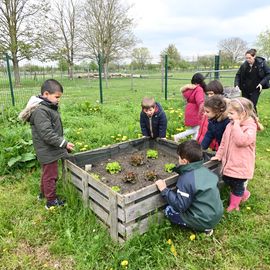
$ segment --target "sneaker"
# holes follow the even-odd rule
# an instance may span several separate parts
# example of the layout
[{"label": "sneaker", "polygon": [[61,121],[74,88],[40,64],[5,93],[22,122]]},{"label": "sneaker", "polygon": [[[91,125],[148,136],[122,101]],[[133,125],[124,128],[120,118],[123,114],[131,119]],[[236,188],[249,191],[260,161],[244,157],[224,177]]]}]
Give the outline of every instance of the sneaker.
[{"label": "sneaker", "polygon": [[205,229],[204,234],[205,232],[206,236],[212,236],[214,231],[212,230],[214,229]]},{"label": "sneaker", "polygon": [[45,197],[43,193],[39,193],[38,197],[37,195],[37,200],[40,201],[42,201]]},{"label": "sneaker", "polygon": [[50,208],[63,206],[65,205],[65,201],[61,200],[58,198],[52,201],[48,201],[45,206],[45,207],[48,211]]}]

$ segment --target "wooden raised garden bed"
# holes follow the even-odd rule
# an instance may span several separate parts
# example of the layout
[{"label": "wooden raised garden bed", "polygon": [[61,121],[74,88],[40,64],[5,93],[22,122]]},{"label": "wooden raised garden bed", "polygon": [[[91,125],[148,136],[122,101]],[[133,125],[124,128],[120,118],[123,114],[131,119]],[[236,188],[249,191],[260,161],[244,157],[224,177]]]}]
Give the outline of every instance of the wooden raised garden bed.
[{"label": "wooden raised garden bed", "polygon": [[[135,190],[131,183],[123,183],[119,176],[119,185],[128,186],[131,188],[124,188],[119,192],[113,191],[108,180],[117,177],[117,175],[111,175],[105,171],[106,162],[112,160],[117,160],[117,157],[126,156],[132,153],[149,149],[156,149],[165,159],[169,158],[173,160],[175,164],[179,161],[176,152],[177,144],[171,141],[157,140],[151,140],[147,138],[143,138],[108,146],[110,147],[101,148],[76,154],[65,161],[64,170],[64,178],[72,183],[80,193],[86,207],[90,207],[100,220],[109,227],[111,237],[116,240],[121,242],[126,240],[132,236],[135,232],[143,233],[147,231],[149,224],[153,218],[153,214],[158,220],[163,217],[163,210],[166,204],[162,198],[154,182],[146,182],[146,185],[140,179],[138,185],[139,189]],[[165,174],[159,173],[166,182],[169,187],[175,187],[178,177],[177,173]],[[92,174],[99,166],[104,166],[106,177],[101,177],[101,180],[97,180]],[[219,170],[218,163],[210,161],[203,164],[217,174]],[[84,169],[91,164],[93,169],[89,172]],[[151,168],[150,162],[146,161],[144,166]],[[126,168],[122,168],[123,173]]]}]

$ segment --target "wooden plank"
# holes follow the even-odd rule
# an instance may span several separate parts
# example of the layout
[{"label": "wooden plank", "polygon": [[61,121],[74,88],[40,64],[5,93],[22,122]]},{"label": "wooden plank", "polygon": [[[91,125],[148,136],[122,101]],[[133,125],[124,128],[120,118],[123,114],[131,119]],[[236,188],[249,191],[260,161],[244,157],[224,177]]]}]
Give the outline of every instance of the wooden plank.
[{"label": "wooden plank", "polygon": [[82,179],[78,178],[76,175],[70,174],[72,184],[82,191],[83,189]]},{"label": "wooden plank", "polygon": [[86,172],[89,175],[88,180],[89,185],[93,187],[97,190],[102,194],[108,198],[109,196],[110,191],[111,191],[110,187],[105,184],[104,183],[93,178],[90,174]]},{"label": "wooden plank", "polygon": [[66,160],[66,165],[68,169],[81,178],[83,178],[86,172],[82,169],[70,161],[68,160]]},{"label": "wooden plank", "polygon": [[[99,204],[109,212],[110,208],[109,210],[109,201],[108,197],[102,196],[102,194],[98,192],[98,191],[94,189],[90,186],[88,186],[88,193],[90,198],[95,201]],[[89,201],[89,198],[88,199]]]},{"label": "wooden plank", "polygon": [[[136,191],[123,196],[125,204],[128,204],[147,196],[158,191],[158,190],[155,184],[153,184]],[[177,182],[179,175],[174,175],[170,177],[165,179],[167,186],[169,186]]]},{"label": "wooden plank", "polygon": [[163,218],[164,220],[164,215],[163,210],[161,210],[156,213],[152,215],[148,216],[142,220],[139,221],[134,224],[128,225],[126,226],[125,231],[125,235],[126,239],[130,238],[133,234],[137,232],[140,234],[142,234],[148,231],[149,225],[153,222],[157,223],[156,222],[160,223]]},{"label": "wooden plank", "polygon": [[89,208],[102,220],[105,224],[110,225],[109,220],[109,215],[104,209],[94,202],[95,201],[90,200],[88,206],[89,204]]},{"label": "wooden plank", "polygon": [[89,202],[89,195],[88,180],[88,176],[89,178],[88,174],[85,174],[83,178],[82,179],[82,196],[83,202],[85,207],[87,207]]},{"label": "wooden plank", "polygon": [[155,210],[158,208],[167,204],[163,198],[162,197],[160,193],[157,194],[152,196],[151,196],[140,202],[130,206],[127,206],[125,210],[126,214],[126,223],[130,222],[138,218]]},{"label": "wooden plank", "polygon": [[110,209],[109,218],[110,230],[110,234],[112,238],[113,239],[117,241],[118,239],[118,215],[117,210],[118,212],[117,199],[117,194],[114,192],[112,190],[109,196],[109,205]]}]

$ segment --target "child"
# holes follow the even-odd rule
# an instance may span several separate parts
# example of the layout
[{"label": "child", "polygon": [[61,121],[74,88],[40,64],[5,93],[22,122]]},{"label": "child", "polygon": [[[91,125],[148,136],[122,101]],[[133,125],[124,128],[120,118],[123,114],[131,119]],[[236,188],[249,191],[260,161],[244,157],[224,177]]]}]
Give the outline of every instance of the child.
[{"label": "child", "polygon": [[73,150],[74,145],[66,141],[63,137],[63,129],[62,124],[58,110],[58,103],[63,93],[63,87],[58,81],[51,79],[45,81],[41,87],[41,95],[37,97],[31,97],[25,109],[21,112],[19,116],[22,120],[30,122],[32,133],[33,143],[37,157],[42,167],[42,172],[40,190],[40,197],[46,196],[47,202],[45,206],[48,209],[53,206],[63,206],[65,202],[59,199],[56,194],[56,183],[58,175],[58,160],[66,156],[69,151]]},{"label": "child", "polygon": [[225,183],[230,186],[231,190],[229,207],[227,209],[228,212],[234,210],[239,210],[239,203],[245,201],[250,197],[250,192],[243,186],[247,179],[251,179],[253,176],[255,164],[255,156],[256,132],[259,126],[252,102],[246,98],[240,97],[231,100],[228,109],[228,116],[231,121],[227,126],[220,145],[215,157],[212,157],[211,160],[218,160],[222,162],[222,171],[223,175],[222,177]]},{"label": "child", "polygon": [[[216,95],[223,95],[224,93],[224,89],[221,83],[217,80],[212,80],[214,81],[210,81],[206,86],[205,91],[205,95],[209,97]],[[197,138],[197,140],[200,144],[202,142],[208,129],[208,118],[204,113],[203,115],[200,124],[199,130]],[[213,151],[216,151],[218,148],[218,144],[216,140],[214,139],[213,139],[209,146]]]},{"label": "child", "polygon": [[190,127],[191,128],[183,132],[177,134],[173,136],[175,142],[177,142],[181,139],[191,135],[193,139],[197,139],[199,128],[200,121],[202,117],[202,110],[204,99],[204,94],[205,84],[203,75],[201,73],[197,73],[192,76],[191,82],[192,84],[185,85],[181,90],[183,96],[187,103],[185,109],[185,126]]},{"label": "child", "polygon": [[179,156],[179,167],[180,175],[176,185],[177,193],[166,187],[165,181],[161,180],[156,181],[156,184],[162,195],[169,204],[165,210],[165,215],[169,218],[171,222],[181,226],[188,227],[197,231],[203,231],[210,235],[213,233],[213,228],[217,225],[221,218],[223,213],[223,207],[217,185],[218,181],[218,177],[204,166],[202,159],[203,155],[201,147],[198,142],[194,140],[182,142],[178,147],[177,152]]},{"label": "child", "polygon": [[215,139],[216,143],[215,149],[216,148],[217,149],[221,142],[222,136],[228,123],[230,122],[229,117],[228,119],[226,108],[227,108],[227,104],[225,100],[222,96],[218,95],[215,95],[206,100],[204,104],[204,113],[207,117],[209,119],[208,122],[208,126],[207,131],[201,143],[201,145],[203,150],[207,150],[213,140]]},{"label": "child", "polygon": [[166,115],[160,104],[155,102],[154,98],[144,97],[141,104],[142,110],[140,114],[140,123],[141,129],[143,136],[152,137],[150,138],[155,138],[160,137],[158,138],[166,139],[167,121]]}]

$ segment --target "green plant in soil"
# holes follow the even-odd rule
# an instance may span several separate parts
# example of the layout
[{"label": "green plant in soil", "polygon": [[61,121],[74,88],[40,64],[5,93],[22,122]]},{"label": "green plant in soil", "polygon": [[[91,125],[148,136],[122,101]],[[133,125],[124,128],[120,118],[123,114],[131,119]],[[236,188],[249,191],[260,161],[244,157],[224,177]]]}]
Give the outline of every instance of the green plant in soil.
[{"label": "green plant in soil", "polygon": [[136,153],[132,155],[130,159],[130,161],[131,165],[135,166],[139,166],[144,164],[144,158],[142,154]]},{"label": "green plant in soil", "polygon": [[164,165],[164,168],[165,172],[172,173],[173,168],[177,167],[176,166],[176,165],[172,163],[168,163]]},{"label": "green plant in soil", "polygon": [[138,178],[137,179],[137,174],[131,171],[127,171],[129,172],[125,173],[123,179],[122,177],[123,182],[127,183],[131,183],[133,184],[137,182]]},{"label": "green plant in soil", "polygon": [[122,189],[118,186],[112,186],[111,189],[112,190],[115,192],[120,192],[121,190]]},{"label": "green plant in soil", "polygon": [[99,174],[95,173],[91,173],[90,175],[96,180],[99,181],[101,178]]},{"label": "green plant in soil", "polygon": [[156,170],[153,170],[145,172],[145,176],[146,180],[150,181],[154,181],[157,180],[158,176],[155,171]]},{"label": "green plant in soil", "polygon": [[106,166],[106,171],[110,173],[111,174],[115,174],[120,172],[121,171],[121,167],[119,163],[115,161],[115,162],[108,163]]},{"label": "green plant in soil", "polygon": [[158,151],[157,150],[149,149],[146,154],[147,158],[156,159],[158,158]]}]

